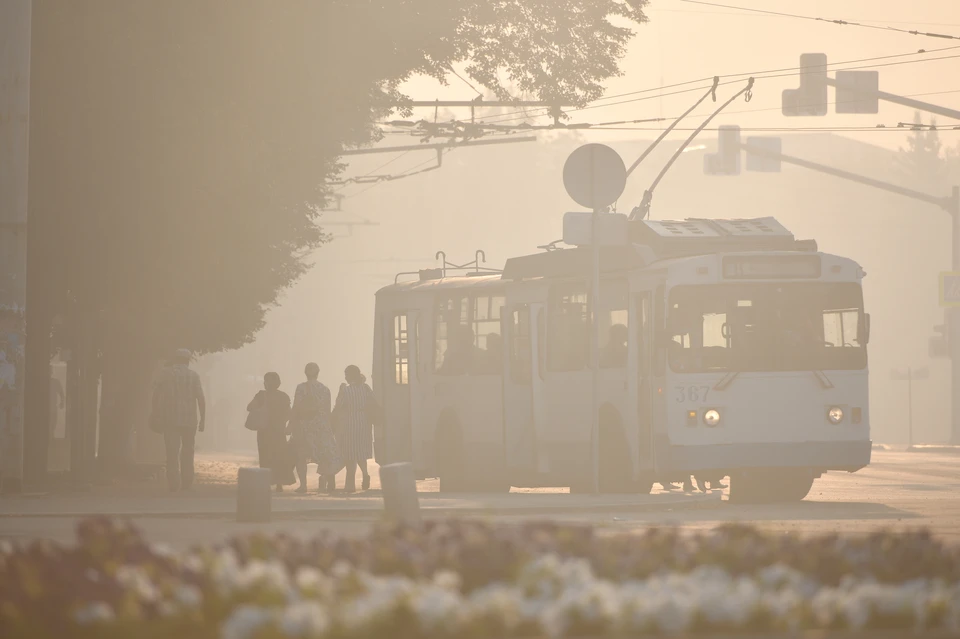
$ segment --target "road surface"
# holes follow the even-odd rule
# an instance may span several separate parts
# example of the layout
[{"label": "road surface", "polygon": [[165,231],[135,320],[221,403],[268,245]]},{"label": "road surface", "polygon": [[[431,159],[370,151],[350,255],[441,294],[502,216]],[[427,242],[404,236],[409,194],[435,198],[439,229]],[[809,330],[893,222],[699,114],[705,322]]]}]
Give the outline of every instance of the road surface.
[{"label": "road surface", "polygon": [[[592,496],[514,495],[496,497],[501,503],[518,504],[518,499],[547,498],[552,503],[569,498],[569,508],[544,510],[514,508],[486,515],[465,511],[466,516],[480,516],[511,522],[547,517],[558,520],[599,525],[609,531],[640,531],[652,525],[673,526],[692,531],[705,531],[725,522],[753,523],[765,529],[803,534],[834,532],[866,533],[883,529],[904,530],[927,528],[945,541],[960,541],[960,455],[876,451],[871,466],[855,474],[831,473],[818,480],[805,502],[789,505],[736,505],[710,497],[692,508],[681,504],[682,496],[655,495],[639,507],[607,501],[603,509],[582,509]],[[181,547],[217,541],[242,533],[281,531],[304,536],[325,528],[344,535],[362,534],[373,526],[379,511],[376,469],[371,493],[333,502],[316,494],[302,496],[286,492],[275,499],[274,512],[291,515],[266,524],[238,524],[228,514],[235,498],[233,482],[242,459],[201,460],[199,486],[192,495],[167,496],[160,481],[146,485],[99,488],[88,494],[70,495],[55,494],[0,498],[0,538],[23,542],[39,538],[70,542],[78,513],[102,503],[114,504],[113,513],[127,509],[151,540]],[[425,481],[419,487],[425,494],[422,504],[441,505],[435,482]],[[441,501],[448,506],[467,506],[473,498],[464,496]],[[358,508],[355,514],[350,508],[334,507],[328,513],[321,508],[338,504]],[[291,513],[302,509],[302,517]]]}]

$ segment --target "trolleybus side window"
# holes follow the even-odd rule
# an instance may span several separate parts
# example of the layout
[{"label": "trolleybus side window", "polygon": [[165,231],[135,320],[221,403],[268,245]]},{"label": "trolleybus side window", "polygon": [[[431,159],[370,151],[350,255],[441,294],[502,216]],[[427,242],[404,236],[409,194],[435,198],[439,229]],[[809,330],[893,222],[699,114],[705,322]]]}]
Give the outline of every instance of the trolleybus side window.
[{"label": "trolleybus side window", "polygon": [[581,284],[566,284],[553,287],[550,292],[548,317],[547,366],[551,372],[564,372],[582,370],[588,366],[589,343],[587,309],[588,305],[588,297],[585,287]]},{"label": "trolleybus side window", "polygon": [[405,385],[409,383],[409,345],[407,319],[406,312],[394,314],[393,323],[392,344],[394,375],[394,382],[398,385]]},{"label": "trolleybus side window", "polygon": [[601,282],[600,319],[601,338],[600,345],[600,367],[605,368],[625,368],[628,359],[629,319],[629,288],[626,280],[615,280]]},{"label": "trolleybus side window", "polygon": [[520,384],[530,384],[532,376],[532,351],[530,313],[529,307],[525,305],[512,312],[511,340],[510,357],[511,377],[513,382]]},{"label": "trolleybus side window", "polygon": [[491,296],[485,295],[474,298],[472,328],[476,358],[471,364],[471,374],[502,374],[503,366],[503,342],[500,334],[501,326],[501,315],[505,302],[505,297],[496,295]]},{"label": "trolleybus side window", "polygon": [[474,336],[469,320],[469,299],[465,296],[438,297],[436,308],[435,323],[435,370],[438,375],[462,375],[468,373],[474,350]]}]

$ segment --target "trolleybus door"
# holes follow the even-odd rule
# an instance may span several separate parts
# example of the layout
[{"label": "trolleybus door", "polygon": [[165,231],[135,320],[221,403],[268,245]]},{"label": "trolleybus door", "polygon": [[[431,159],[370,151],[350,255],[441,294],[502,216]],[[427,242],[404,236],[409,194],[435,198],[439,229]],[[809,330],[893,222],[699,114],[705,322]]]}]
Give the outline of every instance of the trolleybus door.
[{"label": "trolleybus door", "polygon": [[517,303],[506,307],[502,317],[502,333],[505,347],[502,403],[504,431],[503,438],[507,470],[509,475],[520,480],[535,471],[535,460],[533,412],[532,377],[534,373],[534,343],[533,320],[530,305]]},{"label": "trolleybus door", "polygon": [[537,441],[544,415],[543,404],[544,399],[542,378],[543,304],[516,303],[506,307],[503,322],[503,332],[507,349],[504,359],[503,394],[505,460],[511,477],[521,483],[534,477],[539,469]]},{"label": "trolleybus door", "polygon": [[407,312],[409,364],[409,381],[408,385],[410,398],[409,418],[410,422],[409,437],[406,443],[409,451],[410,459],[414,464],[415,469],[423,466],[426,461],[423,457],[423,447],[414,443],[422,441],[425,422],[424,408],[426,400],[424,390],[426,386],[422,380],[425,364],[422,360],[421,355],[424,351],[421,345],[421,339],[425,339],[425,334],[422,329],[419,310]]},{"label": "trolleybus door", "polygon": [[384,411],[386,423],[376,429],[375,437],[377,444],[384,442],[385,454],[376,455],[381,463],[404,461],[418,462],[413,456],[421,400],[418,383],[417,328],[418,313],[414,311],[395,311],[383,317],[384,352],[384,395],[381,399],[389,410]]}]

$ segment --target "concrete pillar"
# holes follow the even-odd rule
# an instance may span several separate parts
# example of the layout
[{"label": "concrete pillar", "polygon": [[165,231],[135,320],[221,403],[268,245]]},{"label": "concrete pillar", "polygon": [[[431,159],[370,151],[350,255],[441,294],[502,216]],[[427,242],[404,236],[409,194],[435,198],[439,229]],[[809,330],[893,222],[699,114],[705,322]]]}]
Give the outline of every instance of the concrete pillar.
[{"label": "concrete pillar", "polygon": [[24,318],[26,298],[26,271],[30,72],[32,0],[3,0],[0,4],[0,355],[0,482],[5,489],[18,490],[22,484],[24,357]]},{"label": "concrete pillar", "polygon": [[410,523],[419,523],[421,520],[415,476],[412,464],[408,463],[397,463],[380,467],[380,479],[384,503],[385,515],[389,520]]}]

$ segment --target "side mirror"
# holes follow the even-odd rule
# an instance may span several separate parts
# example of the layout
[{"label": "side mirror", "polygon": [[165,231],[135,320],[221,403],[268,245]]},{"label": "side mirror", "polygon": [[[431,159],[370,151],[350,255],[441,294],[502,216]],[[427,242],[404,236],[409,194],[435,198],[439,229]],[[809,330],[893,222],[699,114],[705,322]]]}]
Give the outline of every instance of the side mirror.
[{"label": "side mirror", "polygon": [[870,340],[871,321],[871,317],[869,313],[864,313],[863,318],[863,334],[864,332],[862,343],[864,346],[868,344]]}]

